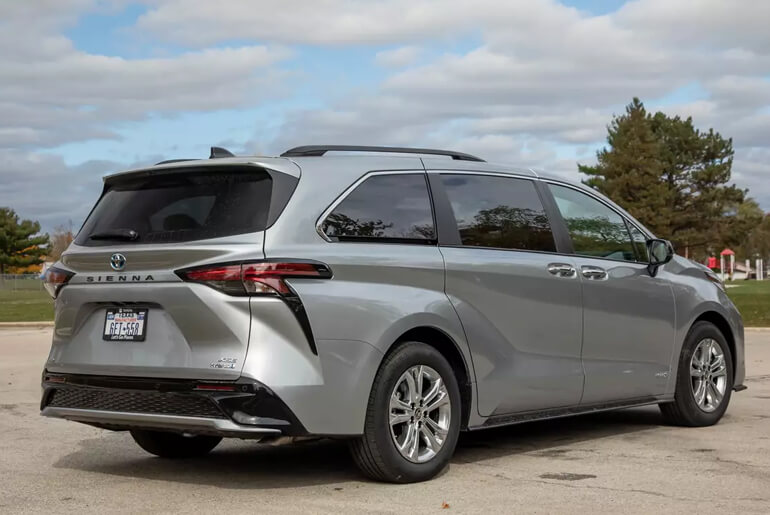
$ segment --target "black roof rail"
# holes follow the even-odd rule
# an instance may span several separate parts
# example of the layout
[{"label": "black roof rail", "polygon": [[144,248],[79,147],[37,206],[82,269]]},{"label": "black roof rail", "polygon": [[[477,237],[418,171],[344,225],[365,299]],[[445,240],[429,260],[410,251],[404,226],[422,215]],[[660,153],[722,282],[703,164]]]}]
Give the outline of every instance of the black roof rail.
[{"label": "black roof rail", "polygon": [[189,158],[185,159],[173,159],[165,160],[155,163],[154,166],[165,164],[180,162],[190,161],[195,160],[197,160],[192,158]]},{"label": "black roof rail", "polygon": [[226,149],[225,148],[212,146],[210,150],[210,154],[209,159],[221,158],[236,157],[233,153]]},{"label": "black roof rail", "polygon": [[400,147],[370,146],[340,145],[309,145],[305,146],[301,146],[290,149],[283,153],[280,157],[291,157],[322,156],[327,152],[334,151],[372,152],[401,153],[439,155],[451,157],[454,160],[485,162],[483,159],[469,154],[453,151],[432,149]]}]

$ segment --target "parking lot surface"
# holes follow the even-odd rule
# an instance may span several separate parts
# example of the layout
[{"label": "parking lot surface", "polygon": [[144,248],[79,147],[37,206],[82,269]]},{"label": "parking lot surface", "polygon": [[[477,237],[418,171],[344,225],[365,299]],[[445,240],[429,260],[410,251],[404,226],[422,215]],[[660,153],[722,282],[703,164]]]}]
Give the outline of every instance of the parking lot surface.
[{"label": "parking lot surface", "polygon": [[206,458],[187,461],[167,461],[152,457],[135,445],[127,433],[106,431],[67,421],[39,417],[40,375],[50,342],[50,329],[22,328],[0,330],[0,513],[116,513],[120,512],[275,513],[448,512],[468,513],[581,512],[667,513],[672,512],[770,512],[770,330],[747,330],[747,391],[734,394],[725,418],[713,428],[665,427],[655,406],[463,434],[449,470],[430,482],[411,485],[378,484],[360,478],[341,441],[320,441],[277,448],[251,442],[226,440]]}]

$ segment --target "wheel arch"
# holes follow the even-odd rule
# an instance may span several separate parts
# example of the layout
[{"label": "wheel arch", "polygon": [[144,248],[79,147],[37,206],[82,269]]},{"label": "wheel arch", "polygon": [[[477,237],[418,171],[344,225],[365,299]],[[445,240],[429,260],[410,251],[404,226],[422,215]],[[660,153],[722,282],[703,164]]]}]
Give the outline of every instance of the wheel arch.
[{"label": "wheel arch", "polygon": [[417,326],[406,331],[397,338],[387,350],[383,358],[393,352],[400,343],[415,341],[423,343],[434,348],[448,361],[454,372],[457,379],[461,397],[461,429],[466,429],[468,425],[473,397],[473,392],[471,370],[458,344],[445,332],[433,326]]},{"label": "wheel arch", "polygon": [[731,354],[732,368],[735,374],[737,364],[736,357],[736,346],[735,337],[733,330],[728,321],[723,315],[716,311],[710,310],[702,313],[694,319],[687,332],[691,331],[695,324],[701,321],[705,321],[710,323],[717,327],[726,339]]}]

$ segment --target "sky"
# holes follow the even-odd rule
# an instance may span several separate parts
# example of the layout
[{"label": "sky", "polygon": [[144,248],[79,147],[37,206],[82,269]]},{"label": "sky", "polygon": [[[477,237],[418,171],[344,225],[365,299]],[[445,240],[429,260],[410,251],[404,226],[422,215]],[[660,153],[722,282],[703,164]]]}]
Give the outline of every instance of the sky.
[{"label": "sky", "polygon": [[41,221],[44,232],[71,222],[76,231],[100,193],[102,175],[167,159],[208,157],[209,146],[223,146],[238,154],[276,155],[293,146],[308,144],[361,144],[448,148],[478,155],[490,161],[535,168],[578,181],[577,163],[592,164],[605,141],[607,123],[636,96],[650,109],[693,118],[695,125],[734,138],[733,181],[770,211],[770,0],[473,0],[162,0],[0,0],[0,206],[10,206],[22,217]]}]

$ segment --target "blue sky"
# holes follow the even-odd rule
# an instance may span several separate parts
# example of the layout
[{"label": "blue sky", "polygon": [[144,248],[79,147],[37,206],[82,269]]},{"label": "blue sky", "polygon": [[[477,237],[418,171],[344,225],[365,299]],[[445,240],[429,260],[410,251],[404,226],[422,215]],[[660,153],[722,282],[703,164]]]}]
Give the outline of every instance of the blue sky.
[{"label": "blue sky", "polygon": [[13,50],[0,56],[0,205],[10,205],[24,217],[40,219],[46,229],[70,220],[79,225],[99,191],[102,174],[174,157],[206,157],[210,145],[226,146],[237,153],[278,153],[292,145],[319,143],[359,143],[446,147],[483,155],[490,160],[540,168],[578,180],[576,162],[591,162],[604,141],[606,124],[636,95],[650,108],[692,117],[699,128],[714,128],[735,141],[734,180],[770,210],[770,46],[763,21],[770,17],[770,3],[750,2],[637,0],[629,2],[594,0],[477,0],[471,4],[458,0],[309,1],[305,0],[212,3],[201,0],[138,1],[62,0],[44,10],[26,2],[0,4],[0,44]]}]

